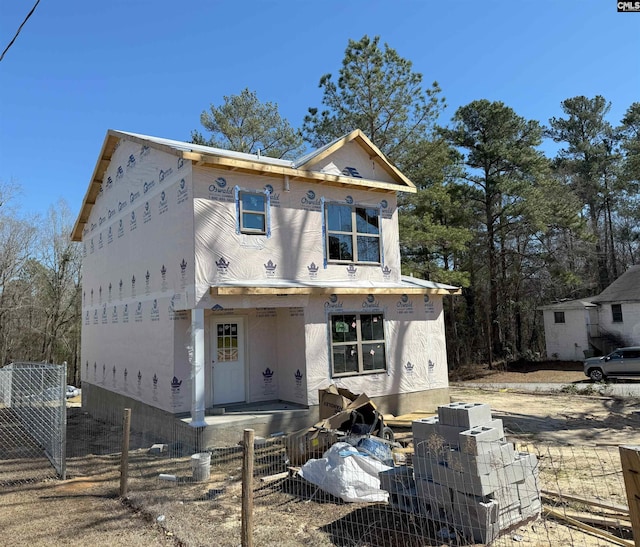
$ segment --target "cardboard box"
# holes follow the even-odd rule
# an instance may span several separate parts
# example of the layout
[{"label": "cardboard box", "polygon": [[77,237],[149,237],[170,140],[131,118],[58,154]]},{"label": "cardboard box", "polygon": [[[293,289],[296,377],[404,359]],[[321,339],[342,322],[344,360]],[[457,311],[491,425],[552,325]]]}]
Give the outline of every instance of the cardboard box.
[{"label": "cardboard box", "polygon": [[343,388],[339,388],[333,384],[332,384],[327,388],[319,390],[319,417],[321,421],[342,411],[352,402],[357,399],[358,396],[347,389]]},{"label": "cardboard box", "polygon": [[320,458],[338,439],[337,432],[311,427],[294,432],[287,436],[286,441],[286,451],[291,465],[302,465],[312,458]]}]

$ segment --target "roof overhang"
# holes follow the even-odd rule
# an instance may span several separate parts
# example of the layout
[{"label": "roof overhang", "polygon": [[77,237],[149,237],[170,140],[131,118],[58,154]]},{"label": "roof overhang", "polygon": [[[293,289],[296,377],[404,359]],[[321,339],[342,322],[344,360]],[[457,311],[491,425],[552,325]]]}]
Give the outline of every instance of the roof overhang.
[{"label": "roof overhang", "polygon": [[424,294],[439,295],[454,295],[461,294],[461,290],[456,287],[448,288],[403,287],[316,287],[309,286],[303,287],[251,286],[212,286],[209,290],[210,296],[279,296],[302,295],[329,295],[333,294],[354,295],[368,294],[385,295],[397,295],[408,294],[420,295]]}]

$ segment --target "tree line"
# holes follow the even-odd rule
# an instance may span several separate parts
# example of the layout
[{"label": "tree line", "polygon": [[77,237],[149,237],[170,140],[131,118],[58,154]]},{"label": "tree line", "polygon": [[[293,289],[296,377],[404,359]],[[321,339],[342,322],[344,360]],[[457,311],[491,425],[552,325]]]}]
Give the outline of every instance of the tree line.
[{"label": "tree line", "polygon": [[[553,301],[591,296],[603,290],[632,264],[640,263],[640,101],[629,105],[622,120],[609,120],[611,104],[602,96],[568,98],[561,103],[562,116],[544,121],[523,118],[504,102],[479,99],[457,109],[449,121],[443,120],[446,101],[437,82],[427,85],[411,63],[377,37],[349,41],[337,77],[327,73],[320,78],[321,106],[310,106],[299,129],[280,115],[277,103],[263,102],[248,88],[201,112],[201,130],[191,131],[192,143],[281,158],[297,158],[309,147],[317,148],[358,128],[418,187],[418,192],[399,197],[400,239],[403,273],[463,287],[463,296],[445,299],[448,352],[451,366],[530,359],[544,352],[542,318],[536,307]],[[69,238],[73,221],[64,202],[51,207],[48,218],[30,222],[19,216],[11,205],[16,190],[5,184],[0,189],[0,365],[14,359],[68,362],[72,378],[78,375],[80,321],[80,254]],[[541,148],[545,141],[556,143],[557,151],[551,158]]]}]

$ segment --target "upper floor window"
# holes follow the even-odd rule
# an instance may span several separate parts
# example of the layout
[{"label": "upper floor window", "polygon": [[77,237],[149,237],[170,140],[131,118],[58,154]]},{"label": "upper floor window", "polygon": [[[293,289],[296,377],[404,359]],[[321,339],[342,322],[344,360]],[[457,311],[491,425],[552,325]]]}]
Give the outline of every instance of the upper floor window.
[{"label": "upper floor window", "polygon": [[382,313],[347,313],[330,316],[332,363],[332,376],[363,374],[382,371],[386,370],[386,359],[384,329],[384,319]]},{"label": "upper floor window", "polygon": [[563,311],[555,311],[554,314],[554,322],[557,323],[565,323],[565,312]]},{"label": "upper floor window", "polygon": [[330,204],[326,205],[327,246],[328,260],[338,262],[357,262],[380,263],[380,232],[379,209],[372,207],[361,207],[342,204]]},{"label": "upper floor window", "polygon": [[239,192],[238,199],[240,232],[248,234],[266,234],[267,230],[267,198],[266,194],[261,193]]},{"label": "upper floor window", "polygon": [[623,319],[622,308],[621,304],[613,304],[611,305],[612,315],[612,321],[615,323],[619,323],[623,322]]}]

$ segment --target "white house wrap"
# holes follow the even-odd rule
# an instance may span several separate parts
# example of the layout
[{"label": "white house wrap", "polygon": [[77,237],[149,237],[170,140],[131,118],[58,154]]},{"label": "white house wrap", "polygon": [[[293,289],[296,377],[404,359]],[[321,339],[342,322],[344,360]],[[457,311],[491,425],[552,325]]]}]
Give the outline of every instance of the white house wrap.
[{"label": "white house wrap", "polygon": [[309,406],[318,405],[318,390],[332,383],[382,399],[382,408],[398,412],[404,396],[430,396],[434,407],[446,399],[447,371],[442,295],[459,293],[458,288],[401,276],[396,193],[416,189],[359,130],[294,162],[109,130],[72,236],[83,244],[83,286],[82,379],[91,407],[91,394],[115,393],[176,415],[191,411],[194,425],[202,425],[206,409],[217,405],[282,400]]}]

